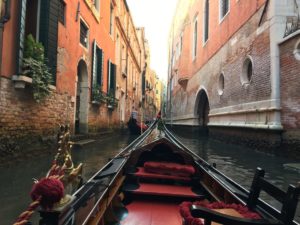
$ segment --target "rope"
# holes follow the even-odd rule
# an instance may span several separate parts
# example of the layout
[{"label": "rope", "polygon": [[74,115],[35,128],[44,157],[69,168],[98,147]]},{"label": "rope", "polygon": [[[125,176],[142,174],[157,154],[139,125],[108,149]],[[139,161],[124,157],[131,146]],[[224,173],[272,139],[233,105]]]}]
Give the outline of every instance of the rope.
[{"label": "rope", "polygon": [[[40,196],[28,206],[27,210],[20,214],[18,217],[16,221],[13,225],[26,225],[29,221],[32,215],[41,203],[42,199],[42,196]],[[56,162],[55,161],[45,178],[62,180],[64,176],[63,171],[64,173],[64,168],[56,164]]]}]

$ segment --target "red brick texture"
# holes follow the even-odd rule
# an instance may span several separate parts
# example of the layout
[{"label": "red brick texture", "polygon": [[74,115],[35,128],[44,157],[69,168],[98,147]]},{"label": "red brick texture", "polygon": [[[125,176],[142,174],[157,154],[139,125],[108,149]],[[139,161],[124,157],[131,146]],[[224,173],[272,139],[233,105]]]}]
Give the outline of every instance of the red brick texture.
[{"label": "red brick texture", "polygon": [[66,94],[61,94],[54,91],[51,96],[38,105],[33,99],[30,87],[21,90],[15,89],[12,81],[6,78],[1,78],[0,85],[0,138],[9,138],[16,139],[25,137],[32,138],[44,136],[44,137],[55,136],[59,127],[59,124],[64,124],[68,123],[72,120],[74,113],[74,106],[71,102],[71,97]]},{"label": "red brick texture", "polygon": [[300,78],[299,74],[300,68],[300,61],[296,59],[294,52],[296,50],[297,46],[300,42],[300,35],[298,34],[280,45],[280,55],[281,77],[281,102],[282,112],[281,117],[283,126],[287,130],[291,130],[296,129],[300,130]]}]

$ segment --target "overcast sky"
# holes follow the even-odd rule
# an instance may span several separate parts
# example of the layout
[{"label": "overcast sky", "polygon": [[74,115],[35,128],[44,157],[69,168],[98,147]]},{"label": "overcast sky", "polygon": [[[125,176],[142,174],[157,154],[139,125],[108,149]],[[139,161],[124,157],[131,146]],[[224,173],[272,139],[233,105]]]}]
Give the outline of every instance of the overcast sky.
[{"label": "overcast sky", "polygon": [[149,42],[151,54],[151,67],[155,70],[159,77],[165,80],[167,79],[168,63],[168,36],[170,29],[171,23],[176,6],[177,0],[127,0],[134,22],[136,27],[145,27],[146,37]]}]

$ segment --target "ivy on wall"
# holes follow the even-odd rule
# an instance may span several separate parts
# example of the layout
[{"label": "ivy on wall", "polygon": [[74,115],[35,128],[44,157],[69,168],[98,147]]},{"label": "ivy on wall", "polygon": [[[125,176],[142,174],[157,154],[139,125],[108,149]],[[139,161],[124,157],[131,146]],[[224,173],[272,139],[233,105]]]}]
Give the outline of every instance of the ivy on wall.
[{"label": "ivy on wall", "polygon": [[53,83],[51,74],[48,67],[45,62],[46,62],[44,55],[44,48],[42,44],[35,41],[35,40],[31,34],[27,36],[25,41],[24,54],[23,65],[22,70],[23,68],[23,74],[27,76],[32,78],[33,97],[36,102],[39,103],[52,93],[51,92],[49,85]]}]

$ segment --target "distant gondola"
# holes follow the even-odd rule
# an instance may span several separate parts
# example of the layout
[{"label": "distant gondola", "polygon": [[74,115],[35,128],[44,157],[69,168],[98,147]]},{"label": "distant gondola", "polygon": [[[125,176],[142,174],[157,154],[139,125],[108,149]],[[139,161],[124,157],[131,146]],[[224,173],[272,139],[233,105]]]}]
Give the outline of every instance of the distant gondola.
[{"label": "distant gondola", "polygon": [[131,134],[136,135],[138,135],[146,131],[148,127],[145,123],[137,121],[137,113],[135,112],[134,111],[131,115],[131,116],[127,124],[129,130]]},{"label": "distant gondola", "polygon": [[[158,224],[175,225],[206,225],[211,224],[240,225],[299,225],[294,219],[300,192],[300,188],[290,185],[287,192],[282,191],[271,184],[264,178],[264,171],[258,167],[250,191],[248,191],[223,174],[184,146],[177,139],[165,126],[159,118],[141,135],[84,184],[72,197],[72,201],[63,207],[57,208],[50,211],[41,211],[40,225],[106,224],[139,225],[154,225]],[[260,192],[263,190],[281,203],[283,208],[279,211],[259,198]]]}]

